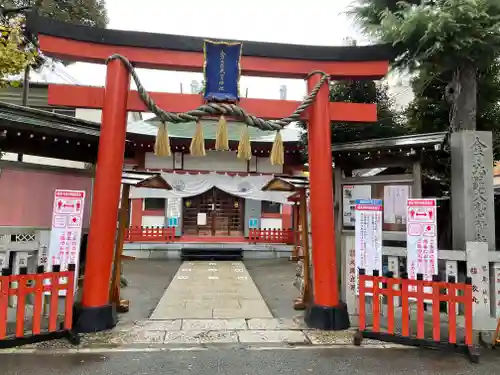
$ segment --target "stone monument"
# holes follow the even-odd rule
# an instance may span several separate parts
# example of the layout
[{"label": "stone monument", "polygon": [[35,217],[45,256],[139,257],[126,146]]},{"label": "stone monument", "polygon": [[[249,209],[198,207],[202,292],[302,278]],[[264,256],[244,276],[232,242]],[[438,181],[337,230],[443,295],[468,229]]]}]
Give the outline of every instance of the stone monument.
[{"label": "stone monument", "polygon": [[492,133],[484,131],[469,131],[465,130],[451,133],[451,181],[453,250],[466,250],[466,242],[487,242],[489,251],[495,251],[495,228],[493,174],[493,160]]}]

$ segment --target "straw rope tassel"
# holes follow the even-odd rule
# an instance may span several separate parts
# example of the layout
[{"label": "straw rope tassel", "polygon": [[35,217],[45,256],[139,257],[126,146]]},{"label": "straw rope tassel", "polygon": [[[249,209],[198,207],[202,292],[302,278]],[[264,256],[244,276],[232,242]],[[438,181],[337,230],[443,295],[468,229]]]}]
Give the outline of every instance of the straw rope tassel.
[{"label": "straw rope tassel", "polygon": [[252,156],[252,152],[249,131],[248,126],[244,126],[244,127],[241,133],[240,141],[238,147],[237,157],[241,159],[247,160],[251,160]]},{"label": "straw rope tassel", "polygon": [[216,138],[215,149],[219,151],[225,151],[229,150],[229,146],[228,131],[227,122],[224,116],[225,115],[221,115],[218,124],[217,132],[216,134]]},{"label": "straw rope tassel", "polygon": [[155,141],[154,150],[155,155],[161,157],[166,157],[171,156],[171,150],[168,133],[167,129],[167,125],[164,121],[163,123],[159,125],[158,130]]},{"label": "straw rope tassel", "polygon": [[196,126],[195,133],[192,139],[190,147],[190,154],[194,156],[205,156],[206,154],[204,137],[202,125],[200,121],[196,121]]},{"label": "straw rope tassel", "polygon": [[270,156],[270,161],[272,165],[283,165],[284,163],[284,149],[282,137],[282,136],[279,130],[277,132],[272,148]]}]

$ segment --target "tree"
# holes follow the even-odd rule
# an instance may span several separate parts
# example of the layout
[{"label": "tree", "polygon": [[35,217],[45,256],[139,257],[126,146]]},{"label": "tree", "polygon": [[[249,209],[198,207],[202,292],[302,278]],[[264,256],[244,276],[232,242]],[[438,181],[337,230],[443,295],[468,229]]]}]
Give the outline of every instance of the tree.
[{"label": "tree", "polygon": [[[105,27],[108,21],[104,0],[38,0],[34,1],[24,0],[4,0],[0,9],[1,11],[30,7],[41,15],[62,21],[88,26]],[[5,17],[0,17],[0,30],[2,38],[2,43],[0,43],[0,86],[7,83],[6,78],[18,74],[28,67],[39,62],[36,48],[32,42],[25,39],[23,29],[24,17],[16,12],[8,12]],[[15,85],[19,85],[19,82],[11,82]]]},{"label": "tree", "polygon": [[333,85],[330,94],[331,101],[341,102],[364,103],[373,103],[377,104],[377,122],[365,124],[339,123],[334,123],[332,131],[332,143],[335,144],[345,142],[350,142],[378,138],[383,138],[402,135],[403,129],[401,126],[400,115],[394,108],[394,103],[388,91],[388,85],[385,83],[370,81],[344,81]]},{"label": "tree", "polygon": [[380,6],[381,0],[358,0],[358,4],[352,10],[365,31],[380,41],[392,43],[397,54],[394,64],[397,67],[417,71],[423,71],[433,77],[442,77],[446,79],[445,97],[449,103],[450,123],[452,130],[475,130],[477,123],[477,107],[478,79],[481,71],[487,71],[500,55],[500,2],[496,0],[439,0],[405,1],[397,2],[386,0],[392,6],[381,10]]},{"label": "tree", "polygon": [[30,6],[41,15],[64,22],[94,27],[106,27],[108,23],[108,18],[106,8],[105,0],[3,0],[3,6],[5,9]]},{"label": "tree", "polygon": [[[379,42],[392,42],[397,58],[394,66],[410,69],[415,75],[412,85],[415,97],[405,112],[406,121],[405,128],[411,133],[421,133],[465,129],[491,130],[494,134],[494,156],[500,156],[500,140],[497,135],[500,129],[500,73],[498,39],[500,31],[495,25],[500,14],[495,4],[486,0],[448,0],[401,2],[393,0],[359,0],[350,11],[366,33],[372,36]],[[450,159],[443,154],[440,158],[423,156],[424,193],[430,196],[440,196],[449,193],[450,173]],[[464,77],[463,70],[472,67],[474,71],[474,77],[477,94],[469,95],[472,102],[465,105],[461,104],[470,85],[461,83]],[[486,34],[488,35],[480,42],[476,41]],[[457,89],[461,95],[457,97]]]},{"label": "tree", "polygon": [[26,43],[23,33],[22,27],[23,19],[20,17],[16,17],[6,21],[0,25],[1,38],[0,41],[0,87],[4,86],[9,82],[4,79],[19,73],[26,67],[33,63],[36,54],[35,50]]},{"label": "tree", "polygon": [[[366,124],[338,123],[332,123],[332,144],[395,136],[403,134],[403,129],[401,125],[401,116],[394,108],[394,104],[388,92],[388,85],[385,83],[370,81],[360,81],[351,80],[336,82],[330,86],[330,100],[338,102],[365,103],[377,103],[377,114],[378,122]],[[307,133],[303,133],[300,139],[307,153]],[[307,125],[300,123],[303,129],[307,130]]]},{"label": "tree", "polygon": [[[428,133],[448,130],[450,126],[449,121],[449,113],[450,105],[446,99],[445,94],[447,84],[453,77],[453,73],[449,71],[438,76],[433,76],[429,78],[427,72],[421,72],[414,80],[412,84],[415,92],[415,97],[406,110],[407,128],[414,133]],[[500,62],[495,60],[492,64],[484,69],[478,69],[477,74],[478,93],[477,100],[477,130],[488,130],[497,133],[500,129]],[[500,155],[500,144],[498,140],[494,140],[494,151],[495,161]]]}]

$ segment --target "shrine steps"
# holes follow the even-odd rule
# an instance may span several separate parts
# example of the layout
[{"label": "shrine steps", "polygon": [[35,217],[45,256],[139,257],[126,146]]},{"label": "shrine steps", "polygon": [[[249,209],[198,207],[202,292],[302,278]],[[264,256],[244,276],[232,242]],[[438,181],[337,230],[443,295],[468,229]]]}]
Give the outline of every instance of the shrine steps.
[{"label": "shrine steps", "polygon": [[190,247],[181,249],[181,260],[186,261],[228,261],[235,260],[235,261],[243,259],[243,248],[217,248],[219,247],[211,248],[202,248]]}]

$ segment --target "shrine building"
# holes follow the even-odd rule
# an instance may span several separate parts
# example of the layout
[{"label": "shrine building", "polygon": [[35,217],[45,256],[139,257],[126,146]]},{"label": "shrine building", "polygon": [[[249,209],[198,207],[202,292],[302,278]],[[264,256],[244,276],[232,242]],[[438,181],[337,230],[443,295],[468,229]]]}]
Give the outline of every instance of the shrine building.
[{"label": "shrine building", "polygon": [[[237,157],[238,142],[243,125],[237,122],[227,121],[230,151],[218,151],[214,149],[218,119],[202,119],[206,156],[191,156],[189,149],[196,123],[168,124],[171,152],[171,156],[158,157],[154,152],[155,139],[158,127],[157,118],[145,121],[128,120],[124,170],[158,172],[172,186],[172,190],[137,188],[131,189],[125,249],[137,256],[144,256],[136,252],[146,247],[174,249],[185,244],[236,243],[249,245],[259,243],[278,247],[288,253],[294,241],[294,226],[293,203],[288,200],[290,193],[260,190],[272,177],[283,175],[302,175],[304,168],[299,141],[300,129],[288,128],[283,130],[284,165],[274,165],[269,161],[275,133],[249,128],[252,156],[248,161]],[[0,147],[2,151],[26,155],[23,161],[0,161],[0,227],[27,233],[42,229],[50,230],[54,189],[81,189],[87,192],[84,220],[84,234],[88,229],[92,191],[100,124],[66,115],[0,102]],[[84,169],[42,165],[30,163],[30,155],[51,158],[87,163]]]}]

